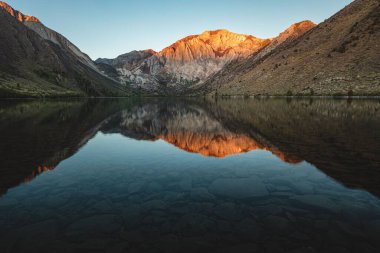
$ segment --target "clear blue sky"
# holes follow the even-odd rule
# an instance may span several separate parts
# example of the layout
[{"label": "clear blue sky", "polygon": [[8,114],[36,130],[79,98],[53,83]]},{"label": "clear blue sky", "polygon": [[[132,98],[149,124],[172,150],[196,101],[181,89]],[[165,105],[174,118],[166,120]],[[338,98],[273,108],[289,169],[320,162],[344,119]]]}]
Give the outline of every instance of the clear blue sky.
[{"label": "clear blue sky", "polygon": [[9,4],[26,14],[36,16],[47,26],[61,33],[94,59],[101,57],[112,58],[130,51],[150,48],[158,51],[179,39],[191,34],[198,34],[206,30],[225,29],[239,33],[250,34],[262,38],[274,37],[293,23],[308,19],[318,23],[329,17],[351,2],[351,0],[61,0],[4,0]]}]

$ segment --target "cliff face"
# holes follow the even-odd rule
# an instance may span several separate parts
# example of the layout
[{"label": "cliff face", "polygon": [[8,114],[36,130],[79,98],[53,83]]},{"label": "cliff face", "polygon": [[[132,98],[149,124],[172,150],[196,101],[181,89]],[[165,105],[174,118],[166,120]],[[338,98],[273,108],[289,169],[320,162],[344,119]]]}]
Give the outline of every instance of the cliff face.
[{"label": "cliff face", "polygon": [[226,30],[217,30],[215,31],[207,31],[199,35],[191,36],[187,37],[176,42],[170,46],[162,50],[159,55],[169,61],[185,62],[189,62],[201,59],[220,58],[227,58],[231,59],[241,57],[246,57],[257,51],[268,44],[270,40],[259,39],[252,36],[233,33]]},{"label": "cliff face", "polygon": [[270,40],[259,39],[252,36],[233,33],[226,30],[218,30],[214,31],[208,31],[198,35],[188,37],[177,42],[161,51],[158,55],[160,60],[163,64],[162,83],[166,83],[173,87],[178,86],[184,89],[190,89],[198,86],[204,83],[208,78],[219,70],[228,63],[234,60],[245,58],[257,52],[264,47],[270,44]]},{"label": "cliff face", "polygon": [[105,95],[126,95],[128,91],[119,84],[100,73],[90,58],[64,37],[58,33],[44,26],[37,18],[25,15],[3,2],[0,2],[0,22],[2,30],[0,34],[0,97],[15,97],[66,96],[77,96],[90,95],[94,96]]},{"label": "cliff face", "polygon": [[380,14],[380,4],[378,0],[357,0],[332,17],[297,39],[288,40],[265,55],[254,55],[244,61],[227,66],[209,80],[207,87],[210,91],[222,94],[256,95],[260,94],[279,95],[293,94],[310,95],[346,95],[350,94],[357,95],[380,95],[380,89]]},{"label": "cliff face", "polygon": [[[115,59],[99,59],[96,61],[105,74],[114,77],[116,71],[118,74],[117,79],[123,83],[125,83],[140,91],[144,91],[148,93],[169,94],[179,94],[189,92],[202,86],[208,78],[218,72],[227,64],[245,59],[266,49],[268,53],[289,38],[293,39],[298,37],[315,26],[312,22],[306,21],[292,26],[278,37],[271,39],[262,39],[249,35],[236,34],[225,30],[207,31],[199,35],[192,35],[178,41],[159,52],[155,52],[151,50],[137,52],[136,51],[120,56]],[[115,70],[109,69],[111,65]]]}]

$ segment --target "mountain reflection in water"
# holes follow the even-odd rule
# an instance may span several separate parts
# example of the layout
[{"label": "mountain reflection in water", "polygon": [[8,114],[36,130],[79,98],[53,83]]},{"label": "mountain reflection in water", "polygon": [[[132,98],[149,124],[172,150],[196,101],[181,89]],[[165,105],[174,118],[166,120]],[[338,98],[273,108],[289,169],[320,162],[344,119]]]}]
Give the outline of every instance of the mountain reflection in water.
[{"label": "mountain reflection in water", "polygon": [[300,160],[289,158],[275,147],[268,146],[263,142],[263,138],[257,134],[251,135],[234,128],[230,128],[222,121],[214,115],[212,110],[207,110],[208,106],[206,103],[205,108],[200,105],[195,104],[166,102],[162,103],[157,103],[144,104],[131,110],[124,111],[109,125],[106,124],[102,130],[105,132],[120,133],[127,137],[142,140],[149,140],[153,141],[161,139],[187,152],[196,153],[206,156],[222,158],[230,155],[234,155],[260,149],[271,151],[285,161],[290,162],[300,162]]},{"label": "mountain reflection in water", "polygon": [[[156,165],[158,172],[172,174],[177,172],[167,170],[171,163],[164,159],[172,159],[186,167],[191,159],[203,170],[210,166],[219,166],[221,175],[236,165],[237,175],[244,174],[250,163],[257,167],[264,161],[272,167],[279,166],[279,162],[256,155],[248,162],[250,152],[260,150],[271,153],[282,163],[295,168],[312,165],[328,176],[349,189],[361,189],[372,194],[374,210],[380,210],[378,199],[380,191],[380,103],[375,100],[337,100],[319,99],[311,100],[255,99],[221,99],[217,101],[199,100],[141,99],[95,99],[91,100],[35,101],[1,101],[0,106],[0,152],[2,157],[0,161],[0,199],[0,225],[4,222],[4,228],[31,226],[35,221],[15,218],[28,213],[10,213],[13,201],[6,199],[24,183],[32,184],[37,176],[49,171],[55,172],[64,160],[76,167],[78,174],[85,166],[85,160],[76,161],[76,153],[80,154],[89,145],[91,139],[107,142],[107,136],[122,136],[126,140],[137,140],[149,150],[149,144],[163,141],[187,153],[199,153],[200,157],[181,158],[182,154],[165,157]],[[296,193],[288,193],[286,179],[279,179],[271,186],[267,184],[275,174],[269,170],[267,175],[262,171],[263,183],[254,180],[247,183],[242,175],[236,179],[245,187],[255,183],[261,187],[257,196],[244,189],[236,190],[236,186],[226,179],[215,179],[205,187],[194,187],[202,177],[192,180],[193,189],[181,180],[179,190],[170,186],[173,182],[166,182],[169,188],[165,189],[157,182],[149,186],[155,189],[149,197],[152,205],[159,205],[163,201],[172,201],[155,195],[172,191],[170,199],[178,199],[186,189],[191,191],[190,198],[197,203],[200,212],[221,207],[217,221],[223,220],[226,231],[221,228],[208,229],[208,223],[191,224],[204,233],[215,236],[202,246],[210,250],[215,240],[226,240],[220,244],[240,245],[242,250],[255,248],[272,252],[265,244],[266,237],[259,230],[251,231],[250,223],[263,221],[260,215],[265,203],[269,203],[271,207],[264,210],[273,216],[262,226],[273,226],[290,233],[295,238],[283,242],[284,234],[275,236],[279,247],[298,249],[297,240],[305,241],[304,246],[326,250],[318,241],[325,238],[307,238],[293,228],[303,223],[293,216],[309,214],[295,205],[287,211],[263,196],[270,194],[289,204],[321,201],[320,205],[330,205],[322,199],[323,192],[310,191],[306,200],[296,195],[290,197],[291,202],[282,198]],[[369,249],[369,253],[379,245],[372,231],[379,231],[380,216],[368,211],[364,213],[375,222],[369,235],[351,235],[347,238],[361,238],[357,250]],[[250,237],[239,230],[243,244],[235,242],[233,238],[225,237],[224,231],[234,232],[234,228],[228,226],[228,221],[243,222],[248,216],[257,220],[248,220],[246,232],[255,233],[252,247]],[[65,221],[53,221],[59,224],[58,235],[80,216],[82,211],[70,214],[69,207],[80,203],[67,201],[67,213],[62,213]],[[133,194],[147,189],[136,186],[131,181],[127,191],[115,198],[131,201],[136,205]],[[139,221],[137,213],[136,220],[130,224],[129,216],[121,222],[136,228],[150,224],[152,230],[164,228],[153,227],[154,221],[144,220]],[[127,166],[113,158],[121,142],[120,138],[108,152],[109,161],[117,166]],[[130,245],[123,244],[123,249],[141,248],[130,231],[123,231],[123,236],[132,241]],[[16,237],[0,229],[0,235],[7,239],[7,248],[15,247],[11,240],[17,241]],[[153,212],[153,219],[161,219],[164,225],[165,220],[160,213],[166,208],[156,207]],[[247,196],[255,203],[259,203],[259,207],[249,207],[239,201]],[[97,165],[103,174],[110,170],[108,177],[112,177],[112,169],[106,163]],[[179,229],[174,241],[183,243],[184,230]],[[173,214],[190,215],[190,210],[181,210],[181,204]],[[96,150],[87,155],[88,159],[101,160]],[[78,243],[73,235],[58,240]],[[332,237],[338,232],[323,221]],[[143,166],[151,158],[147,156],[145,160],[130,161]],[[27,252],[22,246],[9,252]],[[354,224],[343,224],[343,230],[348,230]],[[102,215],[112,213],[111,209],[101,210]],[[122,200],[117,208],[128,208]],[[346,245],[339,245],[338,249],[351,249]],[[276,218],[277,211],[287,217]],[[111,229],[107,234],[113,237],[116,232]],[[291,228],[283,229],[285,221],[294,224],[286,224]],[[276,192],[273,188],[282,188],[284,192]],[[111,221],[104,216],[106,227]],[[210,177],[207,171],[202,172],[205,178]],[[180,200],[187,204],[187,196]],[[22,193],[26,199],[29,193]],[[225,197],[219,201],[219,194]],[[60,173],[66,173],[61,167]],[[92,222],[99,222],[100,217]],[[45,249],[40,244],[38,249]],[[155,239],[160,237],[151,235]],[[306,188],[312,187],[304,184]]]}]

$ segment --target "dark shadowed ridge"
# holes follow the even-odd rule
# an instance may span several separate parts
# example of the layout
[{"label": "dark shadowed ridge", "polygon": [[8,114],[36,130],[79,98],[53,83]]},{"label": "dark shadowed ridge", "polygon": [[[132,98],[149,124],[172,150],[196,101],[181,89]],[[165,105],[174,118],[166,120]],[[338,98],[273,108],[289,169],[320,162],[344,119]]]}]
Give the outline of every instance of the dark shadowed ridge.
[{"label": "dark shadowed ridge", "polygon": [[4,2],[0,2],[0,23],[1,27],[0,40],[0,97],[19,97],[66,96],[120,96],[128,94],[128,90],[123,86],[100,73],[91,59],[63,36],[46,27],[36,18],[25,15],[15,10]]}]

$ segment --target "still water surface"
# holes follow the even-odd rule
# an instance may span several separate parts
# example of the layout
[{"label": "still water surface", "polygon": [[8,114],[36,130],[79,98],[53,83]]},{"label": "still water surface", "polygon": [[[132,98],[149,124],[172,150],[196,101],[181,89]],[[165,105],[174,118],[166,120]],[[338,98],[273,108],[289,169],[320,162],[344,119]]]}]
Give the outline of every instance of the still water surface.
[{"label": "still water surface", "polygon": [[238,252],[380,252],[380,102],[375,100],[338,100],[228,99],[215,101],[147,99],[139,100],[117,99],[92,100],[30,101],[0,101],[0,252]]}]

